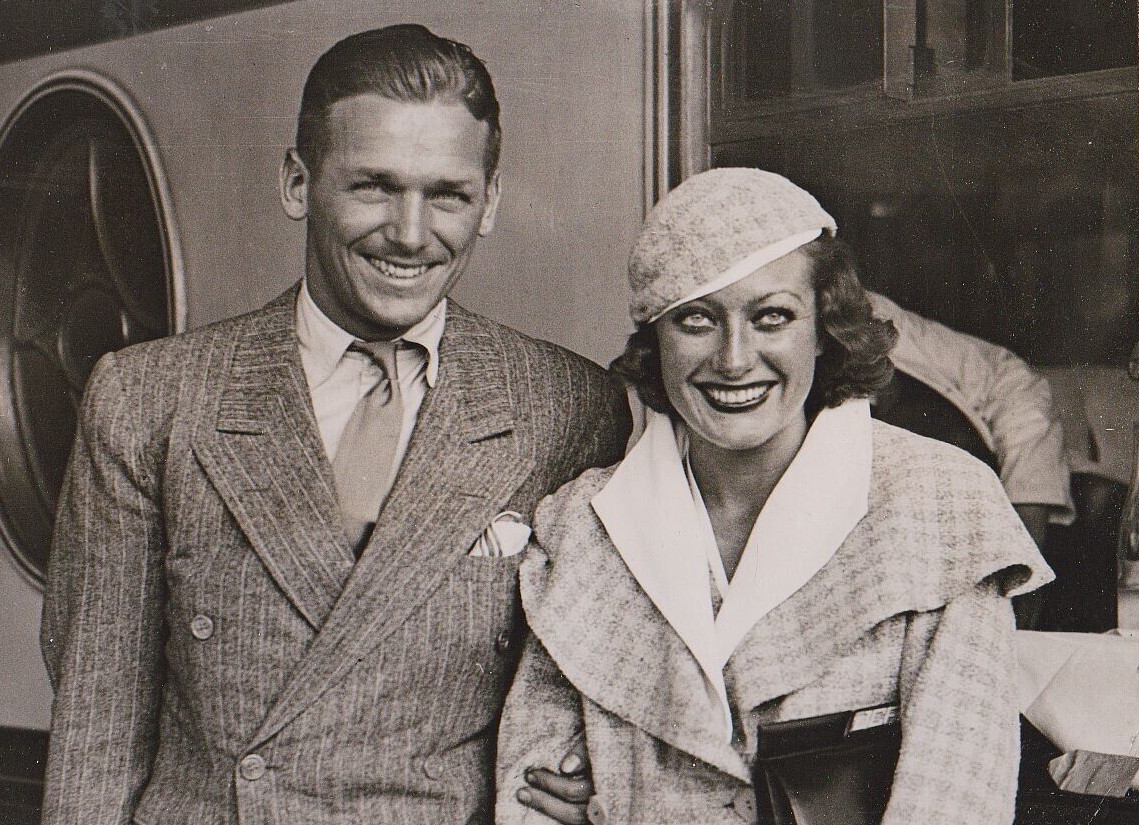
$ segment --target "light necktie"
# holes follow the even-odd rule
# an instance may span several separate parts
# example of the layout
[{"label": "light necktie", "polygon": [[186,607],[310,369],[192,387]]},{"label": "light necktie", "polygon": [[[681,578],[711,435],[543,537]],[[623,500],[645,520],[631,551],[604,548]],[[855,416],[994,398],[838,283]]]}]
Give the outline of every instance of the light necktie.
[{"label": "light necktie", "polygon": [[345,427],[332,463],[343,521],[358,558],[370,535],[381,508],[391,488],[396,472],[396,460],[403,422],[403,405],[396,361],[396,342],[356,342],[348,349],[368,355],[383,371],[386,380],[381,380],[360,399]]}]

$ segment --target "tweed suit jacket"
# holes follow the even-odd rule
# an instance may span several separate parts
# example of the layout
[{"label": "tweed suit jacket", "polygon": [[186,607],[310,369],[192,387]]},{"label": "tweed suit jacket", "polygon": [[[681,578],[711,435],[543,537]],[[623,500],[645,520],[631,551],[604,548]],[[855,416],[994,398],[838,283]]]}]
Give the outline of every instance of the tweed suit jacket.
[{"label": "tweed suit jacket", "polygon": [[42,643],[55,694],[44,820],[48,825],[260,823],[438,823],[490,821],[495,728],[522,642],[516,558],[471,558],[467,552],[496,514],[513,509],[529,520],[540,498],[590,466],[612,462],[621,454],[628,427],[624,393],[586,360],[451,305],[440,349],[440,378],[424,399],[412,441],[369,544],[356,563],[340,521],[332,473],[318,433],[295,339],[294,289],[261,310],[205,329],[106,355],[92,376],[60,506],[45,598]]},{"label": "tweed suit jacket", "polygon": [[1052,577],[990,469],[958,449],[876,421],[873,425],[869,509],[828,562],[798,590],[754,624],[734,650],[723,672],[735,727],[729,742],[697,661],[624,563],[590,503],[615,470],[591,470],[542,503],[537,514],[535,541],[520,573],[524,605],[532,630],[500,725],[497,822],[513,824],[550,821],[513,801],[525,767],[556,764],[567,745],[585,734],[599,805],[611,823],[667,825],[738,825],[756,818],[749,771],[756,749],[756,724],[890,704],[898,706],[903,730],[901,752],[884,825],[923,823],[986,825],[1012,822],[1018,757],[1012,612],[1008,597],[1043,584]]}]

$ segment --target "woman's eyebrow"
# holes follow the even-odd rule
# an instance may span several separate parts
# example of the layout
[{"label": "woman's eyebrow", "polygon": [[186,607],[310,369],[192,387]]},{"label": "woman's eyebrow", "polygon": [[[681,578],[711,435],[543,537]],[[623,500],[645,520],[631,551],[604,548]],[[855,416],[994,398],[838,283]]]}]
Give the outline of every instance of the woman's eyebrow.
[{"label": "woman's eyebrow", "polygon": [[757,296],[747,301],[746,307],[753,308],[778,299],[787,298],[793,299],[796,303],[804,305],[807,303],[800,294],[791,290],[777,290]]}]

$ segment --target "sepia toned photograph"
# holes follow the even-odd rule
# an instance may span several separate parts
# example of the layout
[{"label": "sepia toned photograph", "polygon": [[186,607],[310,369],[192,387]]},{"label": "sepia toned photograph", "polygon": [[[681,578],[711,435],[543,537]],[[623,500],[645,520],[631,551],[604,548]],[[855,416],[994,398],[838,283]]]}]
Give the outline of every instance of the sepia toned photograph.
[{"label": "sepia toned photograph", "polygon": [[1122,825],[1139,821],[1139,6],[1131,0],[95,0],[0,0],[0,823],[15,825],[544,825]]}]

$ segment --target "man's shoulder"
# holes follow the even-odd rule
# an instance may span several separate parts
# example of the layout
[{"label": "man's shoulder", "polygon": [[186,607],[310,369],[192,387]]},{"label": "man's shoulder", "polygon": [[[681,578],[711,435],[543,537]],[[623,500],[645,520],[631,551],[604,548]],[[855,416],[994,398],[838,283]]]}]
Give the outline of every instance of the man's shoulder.
[{"label": "man's shoulder", "polygon": [[483,335],[512,363],[526,364],[542,368],[556,376],[560,372],[570,371],[568,378],[585,377],[590,380],[617,386],[617,380],[601,366],[587,358],[564,347],[546,340],[533,337],[511,327],[465,308],[451,301],[448,306],[449,323],[454,323],[468,332]]},{"label": "man's shoulder", "polygon": [[290,291],[264,306],[243,314],[223,319],[200,327],[161,338],[130,345],[113,353],[113,359],[120,372],[128,374],[144,371],[149,374],[149,380],[158,381],[184,375],[200,375],[204,364],[217,362],[219,351],[229,351],[247,330],[250,323],[262,318],[284,315],[283,305],[290,302],[294,293]]}]

